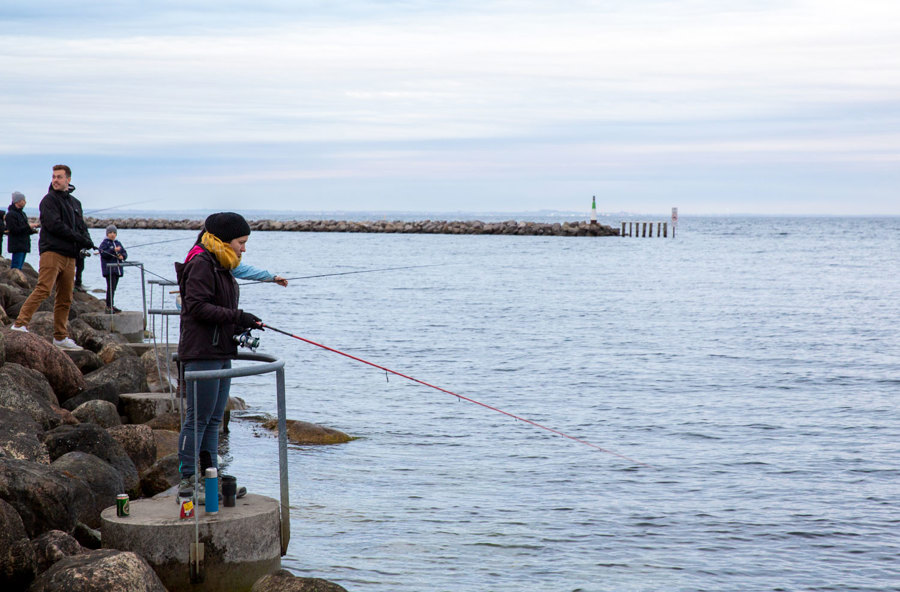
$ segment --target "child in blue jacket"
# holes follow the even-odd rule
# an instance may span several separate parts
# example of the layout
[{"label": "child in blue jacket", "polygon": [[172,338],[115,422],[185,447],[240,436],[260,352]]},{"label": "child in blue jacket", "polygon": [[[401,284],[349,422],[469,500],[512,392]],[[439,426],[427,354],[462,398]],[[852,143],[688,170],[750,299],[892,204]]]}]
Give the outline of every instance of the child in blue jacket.
[{"label": "child in blue jacket", "polygon": [[113,305],[115,292],[119,279],[123,274],[123,266],[117,264],[127,259],[127,252],[121,242],[117,240],[117,228],[113,225],[106,227],[106,238],[100,243],[99,248],[102,274],[107,283],[106,304],[108,313],[118,313],[122,311]]}]

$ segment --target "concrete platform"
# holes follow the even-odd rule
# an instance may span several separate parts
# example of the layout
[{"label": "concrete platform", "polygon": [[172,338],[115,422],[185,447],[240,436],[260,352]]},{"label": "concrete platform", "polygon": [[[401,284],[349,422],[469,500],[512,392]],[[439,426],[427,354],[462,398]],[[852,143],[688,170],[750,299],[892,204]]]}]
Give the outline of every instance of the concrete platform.
[{"label": "concrete platform", "polygon": [[103,331],[115,332],[120,334],[130,342],[135,343],[142,342],[144,337],[144,317],[142,312],[138,311],[123,311],[113,315],[102,313],[87,313],[83,314],[79,317],[95,329]]},{"label": "concrete platform", "polygon": [[127,393],[119,395],[119,412],[128,419],[129,423],[140,424],[145,423],[158,416],[170,412],[178,412],[178,399],[175,393]]},{"label": "concrete platform", "polygon": [[190,548],[195,536],[195,521],[179,519],[179,507],[173,496],[136,500],[130,503],[130,517],[118,517],[114,505],[101,513],[102,547],[136,552],[148,562],[163,582],[169,592],[198,591],[234,592],[249,591],[256,579],[280,569],[281,546],[279,501],[268,497],[248,493],[231,508],[220,507],[218,514],[208,516],[201,507],[196,510],[199,521],[199,538],[204,547],[204,558],[201,571],[204,577],[203,584],[192,584],[190,580]]},{"label": "concrete platform", "polygon": [[[141,342],[139,343],[129,343],[128,345],[137,356],[141,356],[145,353],[154,349],[154,343],[150,342]],[[165,352],[170,354],[177,352],[178,344],[174,343],[167,344],[159,342],[155,345],[161,352]]]}]

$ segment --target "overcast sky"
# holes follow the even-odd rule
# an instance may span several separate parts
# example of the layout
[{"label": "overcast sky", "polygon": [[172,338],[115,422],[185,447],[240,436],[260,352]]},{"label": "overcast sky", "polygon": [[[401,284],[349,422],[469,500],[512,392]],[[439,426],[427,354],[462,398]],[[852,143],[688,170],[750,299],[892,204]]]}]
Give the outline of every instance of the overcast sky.
[{"label": "overcast sky", "polygon": [[593,194],[601,212],[664,213],[676,205],[681,213],[900,214],[900,3],[896,0],[794,0],[422,1],[80,1],[0,2],[0,192],[24,191],[35,208],[48,187],[53,163],[69,164],[86,210],[145,200],[141,208],[424,211],[588,211]]}]

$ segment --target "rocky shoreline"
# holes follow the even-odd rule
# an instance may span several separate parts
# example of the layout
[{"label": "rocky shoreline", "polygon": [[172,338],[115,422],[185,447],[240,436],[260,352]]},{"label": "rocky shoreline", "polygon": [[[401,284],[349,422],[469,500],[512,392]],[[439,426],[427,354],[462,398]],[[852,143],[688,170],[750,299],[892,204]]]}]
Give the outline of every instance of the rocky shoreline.
[{"label": "rocky shoreline", "polygon": [[[132,552],[102,548],[101,511],[116,504],[116,494],[128,493],[132,499],[153,497],[178,483],[176,444],[180,422],[177,412],[142,414],[129,407],[133,393],[161,393],[169,391],[175,378],[159,375],[161,353],[143,344],[129,344],[123,336],[102,330],[105,302],[83,292],[75,292],[69,319],[70,337],[83,347],[83,351],[64,351],[52,346],[52,297],[42,304],[29,326],[29,333],[9,331],[9,326],[37,281],[37,273],[27,262],[23,270],[10,269],[8,260],[0,260],[0,405],[0,589],[7,591],[52,592],[72,590],[95,591],[165,591],[163,583],[144,559]],[[315,590],[341,592],[344,588],[322,579],[295,577],[284,569],[256,581],[254,592]],[[322,427],[293,421],[291,441],[316,442]],[[331,439],[335,431],[325,429]],[[240,409],[240,399],[232,402]]]},{"label": "rocky shoreline", "polygon": [[[550,236],[619,236],[620,230],[605,225],[582,222],[543,223],[510,220],[502,222],[424,220],[420,221],[354,221],[332,220],[277,220],[265,219],[250,221],[251,229],[257,231],[382,233],[431,234],[517,235]],[[182,219],[178,220],[139,218],[102,218],[86,217],[85,221],[90,228],[105,228],[111,224],[120,229],[162,229],[199,230],[202,224],[201,220]]]}]

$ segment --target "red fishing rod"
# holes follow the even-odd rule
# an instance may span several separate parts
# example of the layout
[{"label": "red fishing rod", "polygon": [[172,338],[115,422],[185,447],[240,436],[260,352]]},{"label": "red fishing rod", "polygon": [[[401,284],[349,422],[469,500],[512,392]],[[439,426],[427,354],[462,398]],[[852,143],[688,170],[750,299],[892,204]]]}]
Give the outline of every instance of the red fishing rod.
[{"label": "red fishing rod", "polygon": [[536,427],[615,456],[652,469],[652,465],[639,461],[613,451],[606,449],[587,441],[570,435],[528,419],[429,383],[344,352],[260,322],[260,326],[348,358],[411,381],[445,393],[524,422]]}]

